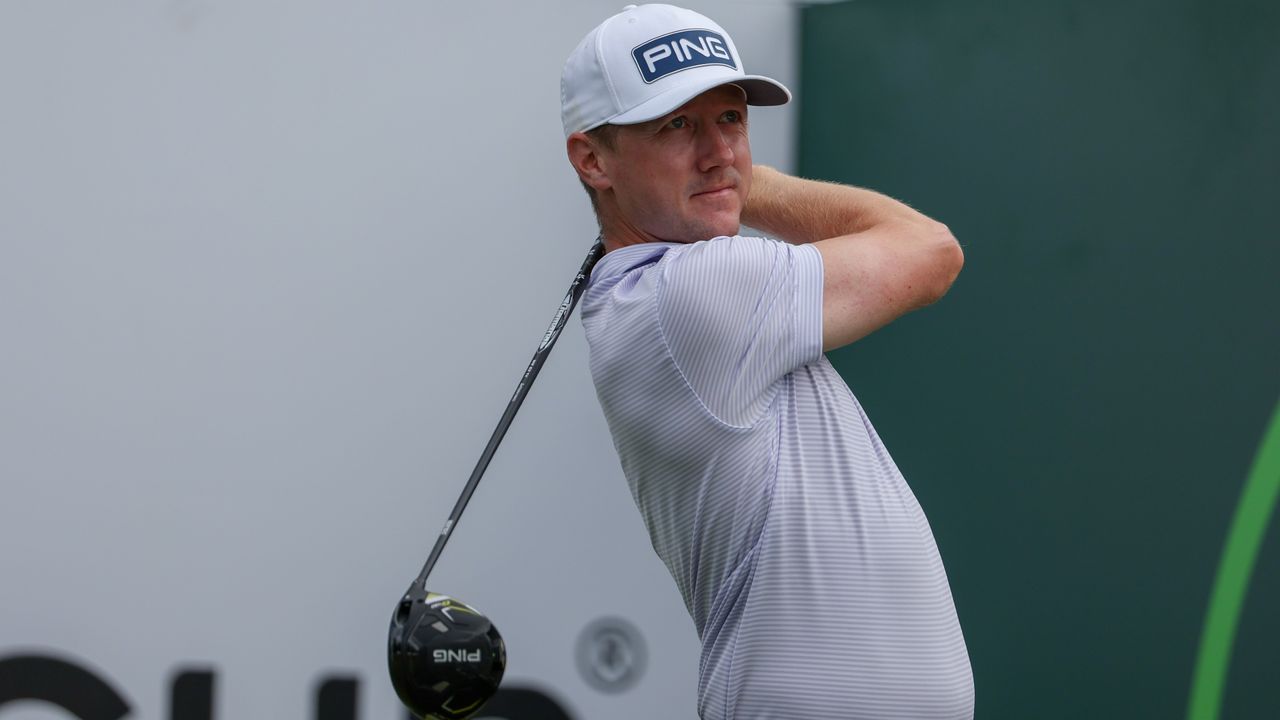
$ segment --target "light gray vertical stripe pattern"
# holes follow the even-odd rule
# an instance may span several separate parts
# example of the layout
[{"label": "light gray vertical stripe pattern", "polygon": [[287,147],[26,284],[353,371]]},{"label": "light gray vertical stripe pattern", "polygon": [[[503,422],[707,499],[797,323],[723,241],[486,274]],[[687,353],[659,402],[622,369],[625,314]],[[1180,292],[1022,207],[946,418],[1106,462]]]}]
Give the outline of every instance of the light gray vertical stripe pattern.
[{"label": "light gray vertical stripe pattern", "polygon": [[653,243],[614,250],[597,264],[581,306],[593,378],[627,480],[656,550],[674,578],[702,640],[698,711],[703,720],[794,720],[848,718],[972,718],[975,697],[969,659],[938,550],[924,513],[855,397],[822,354],[822,260],[815,248],[750,237],[724,237],[692,244]]}]

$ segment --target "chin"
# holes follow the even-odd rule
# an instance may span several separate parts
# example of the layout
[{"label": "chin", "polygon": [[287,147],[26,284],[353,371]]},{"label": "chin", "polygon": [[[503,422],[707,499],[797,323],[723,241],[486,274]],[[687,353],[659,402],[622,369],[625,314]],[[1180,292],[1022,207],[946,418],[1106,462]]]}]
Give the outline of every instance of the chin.
[{"label": "chin", "polygon": [[686,244],[690,244],[723,236],[735,236],[738,232],[738,227],[721,227],[719,228],[711,228],[685,233],[680,236],[676,241]]},{"label": "chin", "polygon": [[705,213],[685,217],[661,230],[650,232],[655,237],[664,239],[670,242],[689,244],[721,236],[732,236],[738,234],[740,227],[740,213],[736,211],[732,212]]},{"label": "chin", "polygon": [[735,236],[739,234],[740,230],[740,225],[736,224],[731,227],[727,227],[716,233],[715,236]]},{"label": "chin", "polygon": [[705,218],[691,227],[691,232],[686,234],[691,238],[690,242],[709,239],[721,236],[732,236],[738,234],[740,227],[739,214],[734,212],[731,216],[725,214],[719,217]]},{"label": "chin", "polygon": [[716,224],[712,232],[706,237],[733,236],[738,234],[741,226],[737,219]]}]

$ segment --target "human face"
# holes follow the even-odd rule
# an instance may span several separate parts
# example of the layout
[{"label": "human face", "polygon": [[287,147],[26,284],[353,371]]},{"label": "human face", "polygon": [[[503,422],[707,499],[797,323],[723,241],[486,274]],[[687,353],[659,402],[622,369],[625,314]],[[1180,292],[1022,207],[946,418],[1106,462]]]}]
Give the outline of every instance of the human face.
[{"label": "human face", "polygon": [[604,163],[616,205],[619,225],[615,233],[632,236],[621,240],[625,244],[657,240],[689,243],[739,232],[740,218],[750,187],[752,166],[747,124],[747,107],[742,89],[728,85],[708,90],[666,116],[642,124],[619,126],[611,149],[605,151]]}]

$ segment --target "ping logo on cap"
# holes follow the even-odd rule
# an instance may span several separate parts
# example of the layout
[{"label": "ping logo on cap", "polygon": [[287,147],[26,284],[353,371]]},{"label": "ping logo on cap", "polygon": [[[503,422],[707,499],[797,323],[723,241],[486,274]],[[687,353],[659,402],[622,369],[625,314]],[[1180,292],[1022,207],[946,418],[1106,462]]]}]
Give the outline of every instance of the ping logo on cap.
[{"label": "ping logo on cap", "polygon": [[737,70],[737,66],[723,36],[713,31],[704,29],[694,29],[675,32],[652,39],[636,47],[631,53],[645,83],[652,83],[667,75],[694,67],[711,64],[723,65]]}]

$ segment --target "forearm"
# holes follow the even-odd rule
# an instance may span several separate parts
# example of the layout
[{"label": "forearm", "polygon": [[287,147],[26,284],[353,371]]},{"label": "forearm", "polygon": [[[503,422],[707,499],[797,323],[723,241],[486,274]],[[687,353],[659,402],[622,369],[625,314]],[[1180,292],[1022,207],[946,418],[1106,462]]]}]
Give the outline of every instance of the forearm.
[{"label": "forearm", "polygon": [[768,166],[758,165],[753,168],[752,186],[742,216],[742,222],[779,239],[795,244],[807,243],[834,237],[862,232],[878,225],[891,222],[914,223],[932,222],[929,218],[900,202],[874,191],[839,184],[802,179],[787,175]]}]

